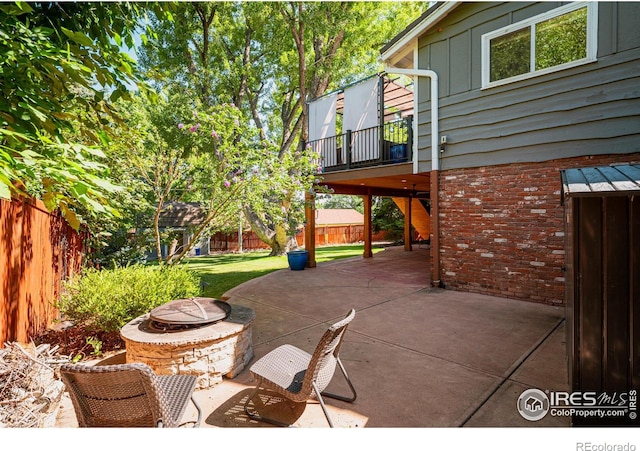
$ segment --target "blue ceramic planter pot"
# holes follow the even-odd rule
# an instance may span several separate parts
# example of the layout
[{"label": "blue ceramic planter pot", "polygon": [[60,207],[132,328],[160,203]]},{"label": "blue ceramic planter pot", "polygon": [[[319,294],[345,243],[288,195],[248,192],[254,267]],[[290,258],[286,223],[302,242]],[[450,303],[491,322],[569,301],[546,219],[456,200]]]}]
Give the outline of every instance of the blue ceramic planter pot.
[{"label": "blue ceramic planter pot", "polygon": [[304,270],[306,266],[308,258],[308,251],[304,250],[298,250],[294,251],[288,251],[287,255],[289,266],[291,270]]}]

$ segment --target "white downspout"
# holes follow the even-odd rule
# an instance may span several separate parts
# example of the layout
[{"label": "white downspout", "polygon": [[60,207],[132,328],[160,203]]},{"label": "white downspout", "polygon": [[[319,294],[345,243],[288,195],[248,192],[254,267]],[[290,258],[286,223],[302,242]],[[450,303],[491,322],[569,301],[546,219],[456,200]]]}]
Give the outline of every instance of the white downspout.
[{"label": "white downspout", "polygon": [[[434,71],[425,69],[407,69],[397,68],[385,65],[385,71],[389,73],[404,75],[412,77],[427,77],[430,79],[431,95],[431,134],[432,170],[439,170],[439,143],[438,114],[439,110],[438,101],[438,76]],[[416,130],[418,125],[417,103],[414,99],[415,105],[414,110]],[[417,136],[414,136],[414,141],[417,149]],[[417,155],[416,151],[413,155]]]},{"label": "white downspout", "polygon": [[[431,230],[432,237],[431,242],[431,248],[432,286],[437,287],[441,287],[440,271],[439,218],[439,152],[439,111],[438,76],[434,71],[425,69],[403,69],[385,65],[385,70],[390,73],[415,77],[428,77],[430,81],[431,93],[430,97],[431,103],[431,148],[432,156],[431,160],[432,164],[431,177]],[[417,141],[417,133],[414,133],[414,162],[414,173],[417,173],[417,158],[418,152]],[[418,128],[418,110],[417,99],[414,97],[414,123],[416,132]],[[417,60],[417,53],[414,53],[414,59]]]}]

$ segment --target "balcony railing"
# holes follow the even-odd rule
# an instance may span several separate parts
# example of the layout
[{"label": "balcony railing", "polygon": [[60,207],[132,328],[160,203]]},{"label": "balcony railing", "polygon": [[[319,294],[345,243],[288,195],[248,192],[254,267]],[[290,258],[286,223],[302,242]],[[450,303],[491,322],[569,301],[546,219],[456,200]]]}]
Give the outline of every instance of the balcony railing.
[{"label": "balcony railing", "polygon": [[412,144],[413,140],[412,125],[412,116],[406,118],[386,123],[383,125],[355,131],[348,130],[343,134],[309,142],[310,146],[321,156],[321,165],[324,172],[360,168],[412,161]]}]

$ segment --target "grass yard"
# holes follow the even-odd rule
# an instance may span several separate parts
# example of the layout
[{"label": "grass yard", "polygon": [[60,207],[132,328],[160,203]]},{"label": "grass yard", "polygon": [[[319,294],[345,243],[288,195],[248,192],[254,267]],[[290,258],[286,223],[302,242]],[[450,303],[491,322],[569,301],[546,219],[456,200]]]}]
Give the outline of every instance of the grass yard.
[{"label": "grass yard", "polygon": [[[227,291],[247,281],[267,274],[274,271],[288,268],[287,256],[269,257],[269,251],[255,251],[255,252],[223,254],[186,259],[187,266],[201,277],[202,282],[207,284],[204,289],[203,296],[210,297],[220,297]],[[364,246],[357,245],[329,246],[316,249],[316,262],[319,263],[344,258],[362,256]],[[374,254],[384,248],[374,246],[373,250]]]}]

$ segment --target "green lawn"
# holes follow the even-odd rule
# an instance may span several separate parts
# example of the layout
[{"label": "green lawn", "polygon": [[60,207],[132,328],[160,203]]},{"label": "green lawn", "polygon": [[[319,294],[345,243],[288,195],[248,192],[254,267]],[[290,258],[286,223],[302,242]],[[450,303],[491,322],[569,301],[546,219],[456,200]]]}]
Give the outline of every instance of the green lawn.
[{"label": "green lawn", "polygon": [[[287,256],[269,257],[269,251],[257,251],[255,252],[223,254],[186,259],[187,266],[196,272],[206,284],[203,295],[209,297],[219,297],[227,291],[247,281],[267,274],[274,271],[288,268]],[[329,246],[316,249],[316,262],[320,263],[342,258],[362,256],[364,246],[356,244],[357,245]],[[374,247],[373,252],[375,253],[383,249],[382,247]]]}]

